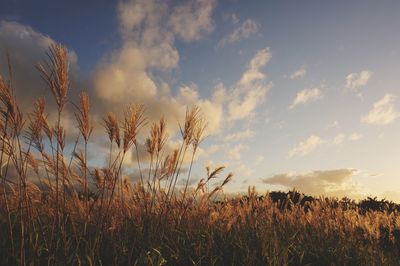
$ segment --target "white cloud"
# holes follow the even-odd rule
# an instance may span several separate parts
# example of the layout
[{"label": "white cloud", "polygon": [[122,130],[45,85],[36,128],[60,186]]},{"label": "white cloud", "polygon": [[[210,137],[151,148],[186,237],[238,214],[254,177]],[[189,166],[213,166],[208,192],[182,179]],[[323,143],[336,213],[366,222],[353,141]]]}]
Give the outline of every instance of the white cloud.
[{"label": "white cloud", "polygon": [[359,73],[352,73],[346,76],[346,88],[353,90],[357,90],[361,87],[367,85],[372,75],[372,72],[367,70],[364,70]]},{"label": "white cloud", "polygon": [[248,148],[248,146],[247,145],[239,144],[235,146],[227,151],[227,154],[230,159],[235,160],[240,160],[241,156],[243,150],[247,150]]},{"label": "white cloud", "polygon": [[257,106],[263,102],[266,94],[273,84],[267,83],[265,74],[260,70],[271,60],[271,54],[268,47],[257,52],[255,56],[251,60],[241,78],[236,85],[229,96],[228,111],[228,120],[238,120],[246,118],[252,115]]},{"label": "white cloud", "polygon": [[251,129],[247,129],[244,131],[228,134],[225,138],[226,141],[237,141],[250,138],[254,136],[254,131],[250,130]]},{"label": "white cloud", "polygon": [[395,108],[394,101],[395,103],[396,96],[390,94],[386,94],[384,97],[375,103],[374,104],[372,110],[366,115],[361,118],[361,122],[364,123],[376,125],[386,125],[391,123],[397,119],[400,115],[400,114]]},{"label": "white cloud", "polygon": [[300,156],[304,156],[309,154],[324,142],[320,137],[313,135],[306,139],[307,140],[301,142],[288,152],[288,156],[291,157],[298,155]]},{"label": "white cloud", "polygon": [[341,197],[346,196],[351,196],[359,190],[356,184],[352,179],[354,175],[358,173],[358,171],[354,169],[336,169],[334,170],[313,171],[302,173],[284,173],[275,175],[269,178],[264,179],[264,183],[284,186],[290,189],[294,188],[305,194],[316,196],[320,196],[320,195]]},{"label": "white cloud", "polygon": [[296,97],[293,101],[289,108],[292,109],[298,105],[301,104],[305,105],[304,104],[315,101],[322,98],[324,96],[319,88],[314,88],[312,89],[305,89],[297,93]]},{"label": "white cloud", "polygon": [[240,25],[236,28],[229,34],[223,38],[219,41],[218,46],[221,47],[225,46],[227,44],[236,42],[242,39],[248,38],[252,35],[256,34],[258,32],[259,28],[258,24],[254,21],[250,19],[247,19]]},{"label": "white cloud", "polygon": [[304,65],[303,64],[300,68],[293,72],[290,76],[291,79],[301,79],[305,77],[306,73],[306,66]]}]

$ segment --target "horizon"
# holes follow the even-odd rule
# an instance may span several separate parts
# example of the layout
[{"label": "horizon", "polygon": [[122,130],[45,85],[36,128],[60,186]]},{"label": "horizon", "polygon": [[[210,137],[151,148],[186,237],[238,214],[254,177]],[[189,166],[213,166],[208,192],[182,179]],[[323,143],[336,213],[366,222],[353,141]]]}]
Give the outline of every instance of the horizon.
[{"label": "horizon", "polygon": [[[302,193],[314,196],[320,195],[360,199],[370,195],[400,202],[400,192],[396,188],[399,184],[400,170],[396,161],[400,156],[399,92],[400,72],[398,61],[400,54],[400,39],[395,28],[399,23],[400,2],[393,1],[386,5],[380,5],[374,1],[352,1],[348,3],[324,3],[314,1],[286,3],[225,1],[202,0],[194,1],[97,1],[81,3],[76,1],[55,4],[47,0],[25,3],[18,1],[0,1],[0,75],[7,77],[8,67],[3,55],[10,54],[17,97],[25,110],[30,110],[34,99],[42,95],[48,96],[35,64],[45,61],[49,45],[60,42],[68,48],[72,83],[70,97],[75,100],[81,90],[87,91],[93,102],[94,123],[98,124],[109,109],[120,114],[130,102],[144,103],[150,122],[166,117],[173,148],[179,133],[178,121],[182,121],[187,107],[195,104],[200,107],[208,123],[207,139],[203,142],[196,159],[191,182],[197,181],[205,175],[204,166],[226,165],[226,171],[235,173],[231,183],[226,186],[226,193],[239,193],[254,185],[259,192],[297,189]],[[94,157],[104,151],[104,130],[97,124],[89,154],[91,165],[103,165],[105,158]],[[125,170],[133,179],[137,177],[136,162],[133,155],[126,159]],[[68,132],[76,130],[72,112],[64,121]],[[47,111],[51,115],[52,105]]]}]

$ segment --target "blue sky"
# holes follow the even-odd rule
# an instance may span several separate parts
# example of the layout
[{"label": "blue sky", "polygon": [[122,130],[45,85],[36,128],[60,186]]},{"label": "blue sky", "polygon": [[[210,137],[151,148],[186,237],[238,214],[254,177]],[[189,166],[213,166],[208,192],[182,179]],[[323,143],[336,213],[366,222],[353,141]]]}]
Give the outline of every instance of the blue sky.
[{"label": "blue sky", "polygon": [[[71,61],[76,87],[88,90],[93,98],[95,109],[95,118],[100,119],[106,110],[118,111],[132,99],[143,102],[149,107],[149,120],[165,115],[171,124],[182,118],[186,105],[199,104],[209,122],[210,137],[206,140],[198,157],[194,174],[195,178],[202,178],[204,165],[224,165],[236,175],[228,190],[232,192],[244,191],[250,185],[255,185],[260,192],[273,189],[290,189],[294,187],[314,195],[350,196],[356,198],[371,194],[400,201],[400,172],[397,161],[400,156],[399,96],[400,92],[400,37],[398,33],[400,5],[398,1],[250,1],[94,1],[26,1],[4,0],[0,2],[0,49],[10,48],[22,56],[15,58],[16,70],[29,77],[29,84],[22,82],[19,87],[33,97],[42,93],[40,81],[35,79],[30,66],[42,59],[48,44],[58,42],[65,44],[71,52]],[[92,149],[97,150],[102,140],[98,137]],[[172,136],[178,127],[172,125],[170,131]],[[0,67],[2,75],[6,68]]]}]

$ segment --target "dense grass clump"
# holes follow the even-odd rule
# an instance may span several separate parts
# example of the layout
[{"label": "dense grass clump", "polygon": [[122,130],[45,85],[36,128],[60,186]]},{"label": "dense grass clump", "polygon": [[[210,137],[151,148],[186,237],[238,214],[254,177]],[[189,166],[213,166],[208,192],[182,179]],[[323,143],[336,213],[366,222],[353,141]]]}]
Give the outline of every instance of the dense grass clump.
[{"label": "dense grass clump", "polygon": [[[68,99],[69,84],[67,52],[62,45],[52,45],[48,54],[48,60],[37,67],[56,102],[56,119],[52,122],[48,121],[45,101],[41,98],[35,102],[31,113],[23,114],[14,95],[12,83],[0,76],[0,189],[0,265],[266,265],[376,265],[395,265],[400,259],[400,220],[398,205],[370,198],[359,203],[346,199],[340,200],[307,197],[294,191],[289,193],[275,192],[259,195],[250,187],[247,195],[229,199],[222,194],[223,187],[232,179],[232,174],[225,175],[214,187],[209,184],[219,180],[224,168],[208,169],[204,177],[194,186],[189,186],[192,167],[197,150],[203,139],[206,125],[197,106],[187,109],[184,122],[180,125],[181,143],[177,149],[167,154],[165,147],[168,141],[167,126],[164,119],[149,125],[149,136],[143,140],[137,136],[147,125],[145,106],[135,103],[126,109],[121,120],[114,113],[108,113],[101,123],[107,133],[109,150],[104,168],[92,168],[88,163],[88,148],[94,128],[90,111],[90,99],[86,93],[80,93],[78,104],[73,104],[79,133],[74,143],[67,143],[66,131],[61,122],[66,105],[71,104]],[[139,180],[134,183],[123,175],[124,160],[131,151],[136,155]],[[141,144],[145,146],[149,160],[142,160],[137,147]],[[65,154],[72,146],[72,157]],[[189,171],[182,171],[184,165]]]}]

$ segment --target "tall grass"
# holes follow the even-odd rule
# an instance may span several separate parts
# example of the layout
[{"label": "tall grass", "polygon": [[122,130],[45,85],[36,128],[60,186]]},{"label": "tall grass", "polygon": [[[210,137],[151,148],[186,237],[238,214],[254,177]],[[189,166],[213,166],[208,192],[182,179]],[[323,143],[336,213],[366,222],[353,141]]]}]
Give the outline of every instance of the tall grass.
[{"label": "tall grass", "polygon": [[[90,112],[90,99],[86,93],[81,93],[77,105],[68,101],[69,82],[67,51],[62,45],[52,45],[45,61],[37,67],[57,105],[57,120],[52,123],[47,119],[45,99],[40,98],[33,103],[33,111],[25,115],[21,112],[12,87],[12,79],[6,80],[0,76],[0,149],[1,181],[0,216],[0,265],[138,265],[248,265],[355,264],[395,264],[399,261],[400,235],[400,218],[396,210],[362,211],[355,205],[344,205],[339,201],[322,199],[301,205],[289,198],[275,203],[268,193],[261,200],[254,189],[249,189],[247,197],[226,198],[222,192],[223,188],[232,178],[232,173],[220,178],[225,167],[207,168],[205,175],[194,187],[189,186],[194,158],[204,137],[206,122],[197,106],[187,109],[184,122],[180,125],[181,143],[178,149],[166,154],[168,138],[165,119],[149,125],[148,137],[144,139],[137,137],[147,124],[145,105],[132,104],[123,113],[123,120],[118,120],[116,114],[108,113],[100,123],[108,137],[107,164],[101,168],[92,167],[88,162],[88,148],[95,125]],[[75,109],[76,124],[79,132],[75,142],[67,143],[66,130],[61,123],[66,105],[72,105]],[[125,177],[123,164],[128,153],[135,154],[139,181],[133,182]],[[150,159],[146,161],[140,157],[139,145],[144,145]],[[67,146],[73,150],[71,155],[65,155]],[[219,185],[209,188],[219,178]],[[188,165],[187,173],[181,170]]]}]

